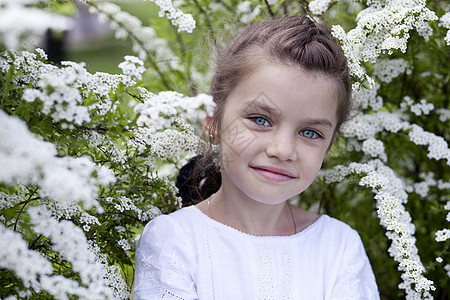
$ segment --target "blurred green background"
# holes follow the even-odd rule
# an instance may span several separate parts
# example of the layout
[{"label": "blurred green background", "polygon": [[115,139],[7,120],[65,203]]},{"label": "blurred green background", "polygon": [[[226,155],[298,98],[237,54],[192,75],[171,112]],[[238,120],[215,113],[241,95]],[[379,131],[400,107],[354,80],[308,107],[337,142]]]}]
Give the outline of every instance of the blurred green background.
[{"label": "blurred green background", "polygon": [[[112,73],[122,73],[117,64],[122,62],[125,55],[135,55],[132,50],[130,42],[125,40],[118,40],[114,38],[114,32],[110,30],[96,37],[91,37],[83,41],[78,41],[75,43],[66,43],[64,46],[64,60],[68,60],[78,62],[86,62],[88,71],[93,72],[98,71]],[[130,1],[119,1],[113,2],[121,7],[123,10],[140,19],[143,25],[149,26],[153,19],[163,19],[158,16],[159,8],[154,3],[146,1],[145,2],[128,0]],[[73,15],[77,13],[77,9],[71,1],[60,8],[67,13]],[[104,24],[103,29],[109,26]],[[93,14],[94,20],[96,18]]]}]

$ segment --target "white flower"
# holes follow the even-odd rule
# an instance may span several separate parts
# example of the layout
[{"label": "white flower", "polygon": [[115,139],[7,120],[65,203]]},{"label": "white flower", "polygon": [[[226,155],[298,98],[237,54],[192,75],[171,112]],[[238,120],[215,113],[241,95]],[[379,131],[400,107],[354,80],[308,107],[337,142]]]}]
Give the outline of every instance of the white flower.
[{"label": "white flower", "polygon": [[444,268],[447,272],[448,277],[450,277],[450,264],[447,264]]},{"label": "white flower", "polygon": [[33,89],[24,89],[24,100],[31,102],[38,98],[43,104],[42,111],[44,114],[51,115],[53,120],[58,121],[64,120],[70,122],[80,125],[85,122],[90,122],[90,117],[87,107],[80,105],[82,102],[82,97],[78,89],[73,87],[75,77],[71,74],[66,73],[62,74],[56,75],[50,74],[42,74],[37,83],[39,90]]},{"label": "white flower", "polygon": [[441,242],[445,241],[450,238],[450,229],[443,229],[436,232],[436,236],[435,240],[438,242]]},{"label": "white flower", "polygon": [[391,0],[389,1],[368,1],[368,7],[359,13],[357,19],[357,27],[351,30],[346,34],[340,26],[332,26],[332,32],[333,36],[340,40],[342,45],[343,50],[349,62],[350,73],[358,78],[362,80],[367,80],[368,76],[361,66],[361,62],[370,62],[374,63],[381,54],[385,53],[392,54],[394,50],[398,49],[405,53],[407,46],[407,42],[410,36],[408,32],[414,29],[427,40],[432,35],[432,29],[427,23],[438,19],[435,13],[428,9],[425,5],[425,1],[419,0],[413,1]]},{"label": "white flower", "polygon": [[195,27],[195,21],[192,16],[193,15],[183,13],[182,11],[174,7],[171,0],[147,0],[155,3],[160,9],[159,15],[160,17],[164,16],[171,21],[172,25],[178,26],[178,31],[192,32]]},{"label": "white flower", "polygon": [[379,157],[384,161],[388,160],[387,159],[383,142],[375,139],[371,138],[364,141],[362,147],[362,151],[366,154],[371,156],[372,157]]},{"label": "white flower", "polygon": [[[405,209],[404,204],[407,200],[407,195],[404,190],[405,186],[395,172],[385,165],[379,160],[373,160],[366,164],[352,163],[347,167],[340,165],[335,167],[331,170],[325,170],[321,172],[320,176],[324,176],[326,183],[342,181],[345,177],[354,172],[363,175],[360,181],[360,185],[370,187],[375,194],[377,213],[380,220],[380,224],[387,229],[386,235],[393,242],[387,251],[399,264],[399,270],[403,272],[402,275],[403,282],[398,286],[405,289],[409,297],[415,293],[419,293],[427,294],[429,290],[434,290],[433,282],[425,278],[422,274],[425,270],[418,255],[418,250],[415,244],[416,240],[413,235],[415,231],[415,227],[409,214]],[[415,284],[415,291],[410,287]],[[442,233],[438,238],[442,238]]]},{"label": "white flower", "polygon": [[435,112],[439,114],[439,120],[444,123],[444,122],[448,122],[446,121],[450,120],[450,109],[440,108],[436,109]]},{"label": "white flower", "polygon": [[28,130],[24,122],[14,117],[9,116],[0,110],[0,165],[4,167],[0,173],[0,182],[8,184],[13,184],[20,183],[25,185],[32,184],[37,184],[40,188],[39,192],[41,197],[48,197],[62,203],[76,202],[80,201],[88,208],[95,206],[100,210],[100,207],[96,199],[98,189],[96,185],[99,181],[103,183],[111,183],[114,177],[111,172],[107,172],[106,176],[97,180],[91,176],[98,167],[87,158],[58,158],[56,149],[53,144],[39,140]]},{"label": "white flower", "polygon": [[[143,210],[139,209],[134,203],[134,200],[126,197],[124,196],[120,196],[116,198],[113,198],[109,197],[109,198],[105,200],[109,202],[113,202],[117,203],[114,206],[116,210],[122,212],[127,211],[131,211],[136,213],[140,221],[148,221],[162,213],[157,208],[153,206],[149,206],[147,207]],[[173,194],[176,194],[176,190],[175,193]]]},{"label": "white flower", "polygon": [[390,83],[394,77],[395,78],[404,72],[409,73],[412,71],[409,68],[409,63],[401,58],[395,59],[382,59],[378,60],[374,67],[374,75],[380,79],[383,82]]},{"label": "white flower", "polygon": [[328,8],[333,0],[312,0],[314,1],[310,1],[308,6],[311,12],[316,15],[320,15],[324,13]]},{"label": "white flower", "polygon": [[124,57],[125,61],[119,64],[118,68],[122,69],[123,74],[126,75],[131,76],[132,79],[138,80],[142,80],[142,75],[145,71],[146,69],[144,65],[143,61],[136,57],[128,55]]},{"label": "white flower", "polygon": [[52,264],[37,252],[28,249],[28,245],[26,241],[22,239],[21,235],[7,228],[0,224],[0,267],[9,270],[13,271],[15,275],[21,279],[24,286],[28,288],[31,287],[37,291],[40,291],[40,285],[38,281],[39,276],[43,277],[51,275],[53,271]]},{"label": "white flower", "polygon": [[134,108],[135,112],[140,114],[137,123],[140,126],[145,126],[154,132],[162,130],[166,128],[171,128],[174,117],[179,116],[191,124],[197,124],[198,126],[205,115],[205,110],[209,115],[213,113],[214,103],[211,96],[203,94],[200,94],[194,97],[185,97],[181,94],[173,91],[165,91],[156,95],[150,94],[141,94],[146,97],[142,103],[137,104]]},{"label": "white flower", "polygon": [[372,88],[366,88],[359,86],[353,90],[352,96],[354,105],[362,109],[366,109],[370,106],[374,111],[377,111],[383,107],[383,98],[377,95],[378,90],[380,87],[380,83],[375,83]]},{"label": "white flower", "polygon": [[449,29],[447,32],[446,37],[443,39],[446,41],[447,45],[450,45],[450,16],[450,12],[445,13],[440,19],[439,27],[440,26],[441,26],[447,29]]},{"label": "white flower", "polygon": [[25,6],[33,1],[2,1],[0,12],[0,44],[3,42],[6,47],[10,49],[16,49],[28,44],[31,44],[44,34],[49,29],[60,31],[68,30],[72,25],[71,19],[67,17],[44,11],[45,10]]},{"label": "white flower", "polygon": [[436,135],[432,133],[424,131],[420,126],[414,124],[411,126],[411,130],[409,134],[411,141],[418,145],[428,145],[428,152],[427,156],[438,160],[441,159],[446,159],[449,166],[450,164],[450,150],[447,143],[443,138]]},{"label": "white flower", "polygon": [[118,243],[127,254],[128,254],[130,249],[131,249],[131,247],[129,243],[126,239],[122,239],[118,241]]},{"label": "white flower", "polygon": [[240,15],[240,21],[244,24],[248,24],[253,20],[260,14],[261,6],[258,4],[254,5],[254,2],[250,1],[243,1],[238,4],[237,8],[236,13]]},{"label": "white flower", "polygon": [[409,106],[411,111],[412,112],[418,116],[423,115],[421,114],[428,115],[433,109],[434,111],[434,106],[432,103],[428,103],[425,99],[420,100],[420,103],[414,103],[414,102],[409,96],[405,96],[403,101],[400,105],[403,111],[404,110]]},{"label": "white flower", "polygon": [[95,260],[95,255],[89,249],[88,243],[82,230],[71,222],[67,221],[61,221],[59,222],[52,218],[50,212],[43,206],[37,206],[28,208],[31,224],[34,225],[33,229],[38,233],[51,239],[53,251],[59,253],[63,259],[70,263],[73,271],[79,274],[82,286],[75,282],[72,286],[63,285],[59,285],[54,280],[66,280],[63,276],[55,277],[52,281],[42,282],[42,285],[48,287],[52,285],[53,293],[59,293],[58,298],[65,299],[64,295],[69,294],[74,294],[81,298],[91,298],[104,299],[112,297],[112,290],[103,279],[104,275],[103,266]]}]

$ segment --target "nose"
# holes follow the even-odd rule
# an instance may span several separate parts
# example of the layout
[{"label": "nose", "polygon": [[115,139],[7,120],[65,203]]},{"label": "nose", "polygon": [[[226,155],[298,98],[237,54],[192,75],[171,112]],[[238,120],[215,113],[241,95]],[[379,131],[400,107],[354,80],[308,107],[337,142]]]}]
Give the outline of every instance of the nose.
[{"label": "nose", "polygon": [[269,137],[266,148],[265,152],[268,157],[277,158],[282,161],[293,161],[297,159],[296,144],[296,136],[292,134],[292,132],[285,131],[281,130],[277,130]]}]

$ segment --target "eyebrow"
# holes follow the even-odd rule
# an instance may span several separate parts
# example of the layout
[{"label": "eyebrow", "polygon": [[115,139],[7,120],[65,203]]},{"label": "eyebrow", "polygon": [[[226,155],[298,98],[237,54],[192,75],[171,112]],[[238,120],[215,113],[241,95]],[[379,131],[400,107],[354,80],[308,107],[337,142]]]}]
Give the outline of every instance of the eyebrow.
[{"label": "eyebrow", "polygon": [[333,125],[330,120],[326,119],[310,119],[305,122],[312,125],[324,125],[328,127],[333,127]]},{"label": "eyebrow", "polygon": [[277,116],[281,115],[281,112],[277,109],[271,107],[263,103],[257,101],[253,101],[249,103],[248,102],[247,108],[253,108],[265,111],[266,112],[271,115],[275,115]]}]

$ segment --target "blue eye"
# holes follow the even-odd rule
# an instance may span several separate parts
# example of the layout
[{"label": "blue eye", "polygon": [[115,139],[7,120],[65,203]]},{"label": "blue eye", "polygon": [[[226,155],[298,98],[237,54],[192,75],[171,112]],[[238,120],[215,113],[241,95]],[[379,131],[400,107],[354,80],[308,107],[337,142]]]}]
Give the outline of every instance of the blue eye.
[{"label": "blue eye", "polygon": [[309,139],[316,139],[320,137],[320,135],[316,132],[312,130],[307,129],[300,132],[301,137],[302,136]]},{"label": "blue eye", "polygon": [[270,125],[269,121],[265,118],[263,117],[257,116],[255,117],[251,117],[250,120],[251,120],[256,124],[260,126],[270,126]]}]

